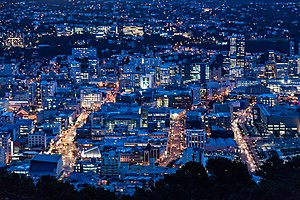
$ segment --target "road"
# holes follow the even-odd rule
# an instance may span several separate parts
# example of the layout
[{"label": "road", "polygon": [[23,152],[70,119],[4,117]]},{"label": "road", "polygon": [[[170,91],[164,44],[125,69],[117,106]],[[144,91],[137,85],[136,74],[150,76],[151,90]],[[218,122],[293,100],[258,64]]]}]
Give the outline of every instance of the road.
[{"label": "road", "polygon": [[182,152],[184,148],[184,124],[181,118],[183,116],[177,116],[175,119],[171,120],[170,125],[170,129],[168,138],[167,151],[167,155],[163,157],[163,158],[160,162],[160,166],[167,166],[170,162],[179,159],[182,154]]},{"label": "road", "polygon": [[240,150],[240,154],[242,161],[246,164],[247,164],[248,169],[252,172],[257,170],[258,168],[256,161],[248,144],[247,145],[248,140],[246,140],[245,135],[244,137],[242,133],[238,126],[238,124],[242,124],[252,115],[248,112],[252,109],[251,108],[250,106],[247,110],[240,111],[235,114],[237,114],[237,118],[233,120],[232,127],[234,133],[234,137]]},{"label": "road", "polygon": [[84,111],[79,116],[74,124],[70,126],[67,130],[62,131],[59,138],[56,143],[52,143],[50,144],[50,148],[48,152],[50,154],[60,154],[62,155],[63,167],[64,172],[63,177],[65,177],[69,175],[73,170],[73,165],[74,165],[76,161],[77,151],[76,147],[74,143],[74,139],[76,135],[76,128],[80,127],[85,123],[87,118],[89,114],[88,112]]},{"label": "road", "polygon": [[[84,110],[78,117],[75,123],[72,125],[66,130],[62,131],[58,140],[57,141],[50,144],[50,148],[48,152],[50,154],[60,154],[62,155],[63,167],[64,173],[62,177],[67,177],[72,171],[73,173],[73,167],[76,161],[76,160],[78,153],[76,146],[74,143],[74,141],[76,134],[76,129],[79,128],[84,125],[91,111],[88,111],[90,112]],[[108,94],[105,99],[104,102],[115,102],[116,97],[116,93],[114,92],[113,94],[111,93]]]}]

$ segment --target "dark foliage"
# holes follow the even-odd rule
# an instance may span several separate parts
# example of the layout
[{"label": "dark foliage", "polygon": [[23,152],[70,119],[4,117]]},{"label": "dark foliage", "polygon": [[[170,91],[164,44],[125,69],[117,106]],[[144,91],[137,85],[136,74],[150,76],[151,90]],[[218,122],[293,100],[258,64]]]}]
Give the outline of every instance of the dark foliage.
[{"label": "dark foliage", "polygon": [[113,193],[105,190],[101,188],[97,188],[85,185],[83,189],[77,192],[70,183],[66,182],[61,182],[54,178],[49,176],[45,176],[40,179],[35,186],[31,178],[29,178],[15,174],[9,174],[4,170],[0,170],[0,199],[12,199],[45,200],[66,200],[64,199],[83,200],[97,199],[106,200],[112,200],[117,199],[116,195]]},{"label": "dark foliage", "polygon": [[[255,184],[245,165],[237,161],[233,161],[223,158],[209,159],[205,169],[201,164],[192,162],[188,163],[180,169],[173,175],[165,175],[164,179],[158,181],[151,191],[147,191],[137,188],[134,197],[123,195],[119,199],[147,200],[154,199],[160,200],[171,199],[203,200],[208,199],[216,200],[223,199],[264,200],[278,200],[287,199],[292,200],[300,199],[300,157],[294,158],[289,162],[284,163],[278,158],[273,157],[268,159],[257,173],[262,179],[260,184]],[[118,199],[115,194],[100,188],[97,188],[86,185],[81,191],[76,191],[71,184],[62,182],[48,176],[41,178],[35,186],[32,179],[14,174],[9,174],[3,170],[0,173],[0,199],[53,199],[57,200],[62,199],[85,199],[89,200],[96,199]]]},{"label": "dark foliage", "polygon": [[218,158],[214,159],[210,159],[207,163],[207,172],[202,165],[195,163],[189,163],[174,175],[166,175],[164,179],[158,182],[152,192],[146,192],[138,189],[134,197],[136,199],[189,199],[193,200],[200,199],[213,199],[217,200],[222,199],[251,200],[258,199],[269,200],[296,199],[300,199],[300,173],[300,158],[296,158],[285,164],[277,158],[270,158],[258,173],[263,178],[260,184],[255,184],[245,165],[240,162],[232,161],[222,158]]}]

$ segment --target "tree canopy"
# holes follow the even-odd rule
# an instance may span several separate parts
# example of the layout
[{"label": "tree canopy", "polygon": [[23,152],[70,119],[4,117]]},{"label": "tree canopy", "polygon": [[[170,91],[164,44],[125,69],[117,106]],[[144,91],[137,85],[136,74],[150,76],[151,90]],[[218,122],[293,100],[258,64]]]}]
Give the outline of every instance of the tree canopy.
[{"label": "tree canopy", "polygon": [[14,174],[10,174],[3,170],[0,171],[0,199],[60,199],[85,199],[89,200],[96,199],[112,200],[117,199],[129,200],[172,199],[202,200],[228,199],[232,200],[237,199],[250,200],[254,199],[273,200],[277,200],[287,199],[292,200],[300,199],[300,157],[293,158],[288,162],[284,162],[278,158],[272,157],[266,161],[259,171],[255,173],[262,178],[258,185],[252,180],[252,176],[248,171],[246,165],[238,161],[234,161],[223,158],[214,158],[208,160],[205,167],[198,163],[194,162],[190,162],[181,168],[173,175],[167,175],[155,184],[151,191],[145,191],[136,187],[136,192],[134,196],[127,196],[117,197],[114,193],[98,188],[86,185],[79,191],[75,190],[71,183],[59,181],[52,177],[48,176],[42,177],[35,185],[31,178]]}]

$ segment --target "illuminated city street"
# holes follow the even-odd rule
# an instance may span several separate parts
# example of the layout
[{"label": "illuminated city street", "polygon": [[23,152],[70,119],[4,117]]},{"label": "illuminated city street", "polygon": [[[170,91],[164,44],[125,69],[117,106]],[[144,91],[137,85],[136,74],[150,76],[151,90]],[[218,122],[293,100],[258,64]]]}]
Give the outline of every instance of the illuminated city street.
[{"label": "illuminated city street", "polygon": [[62,199],[79,200],[149,199],[162,200],[170,199],[195,200],[231,199],[258,200],[289,200],[300,199],[299,175],[300,145],[300,0],[205,0],[201,1],[177,0],[124,1],[120,0],[0,0],[0,199],[58,200]]},{"label": "illuminated city street", "polygon": [[237,117],[232,123],[232,129],[234,133],[234,135],[235,141],[236,141],[240,151],[240,155],[243,162],[247,164],[249,170],[253,172],[257,170],[258,168],[256,161],[247,143],[247,141],[241,132],[240,127],[239,129],[238,124],[240,124],[245,123],[245,122],[247,118],[250,114],[246,111],[252,110],[249,108],[246,110],[244,110],[236,113]]},{"label": "illuminated city street", "polygon": [[162,166],[166,166],[171,162],[176,160],[181,157],[184,147],[184,122],[183,115],[185,114],[181,113],[179,115],[176,113],[172,115],[172,119],[171,121],[169,135],[168,139],[167,152],[166,156],[160,161],[160,165]]},{"label": "illuminated city street", "polygon": [[73,166],[76,160],[77,152],[78,154],[76,147],[74,143],[74,139],[76,135],[76,128],[78,128],[82,126],[86,121],[86,120],[89,115],[89,113],[85,111],[83,111],[79,116],[76,121],[74,125],[72,125],[66,130],[61,132],[60,137],[57,142],[52,143],[52,144],[49,150],[49,153],[60,154],[62,155],[64,174],[64,176],[66,176],[71,172],[73,171]]},{"label": "illuminated city street", "polygon": [[[72,172],[73,172],[73,165],[75,164],[78,154],[78,152],[76,146],[74,142],[74,139],[76,135],[76,129],[81,127],[86,121],[91,111],[87,111],[83,110],[83,111],[78,117],[75,123],[68,128],[68,129],[61,132],[59,139],[55,142],[52,143],[48,152],[49,153],[60,154],[62,155],[63,167],[64,172],[63,176],[66,177]],[[110,93],[106,96],[104,102],[114,102],[116,97],[117,96]]]}]

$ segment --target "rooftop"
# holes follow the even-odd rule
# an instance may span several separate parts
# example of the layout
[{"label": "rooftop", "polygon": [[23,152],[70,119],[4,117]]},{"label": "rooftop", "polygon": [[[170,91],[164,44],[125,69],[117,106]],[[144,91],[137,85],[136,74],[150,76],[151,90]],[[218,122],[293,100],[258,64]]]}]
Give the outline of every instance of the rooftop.
[{"label": "rooftop", "polygon": [[46,162],[50,162],[55,163],[59,161],[61,158],[62,160],[62,155],[58,154],[51,154],[53,155],[47,154],[38,154],[34,156],[31,160],[32,161]]}]

